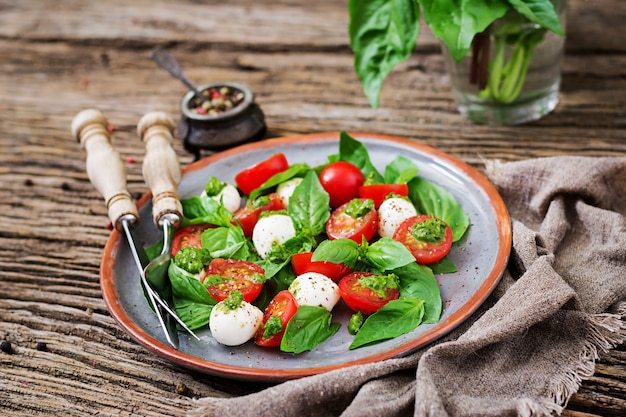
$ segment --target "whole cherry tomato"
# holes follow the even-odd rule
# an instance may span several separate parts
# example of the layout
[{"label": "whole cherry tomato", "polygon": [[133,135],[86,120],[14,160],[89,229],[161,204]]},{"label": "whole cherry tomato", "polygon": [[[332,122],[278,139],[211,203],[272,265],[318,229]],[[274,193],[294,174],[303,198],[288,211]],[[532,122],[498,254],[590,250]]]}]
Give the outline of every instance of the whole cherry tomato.
[{"label": "whole cherry tomato", "polygon": [[336,208],[357,197],[359,188],[363,184],[365,179],[363,174],[360,169],[351,163],[344,161],[336,161],[326,166],[319,174],[319,179],[321,184],[330,197],[330,208]]}]

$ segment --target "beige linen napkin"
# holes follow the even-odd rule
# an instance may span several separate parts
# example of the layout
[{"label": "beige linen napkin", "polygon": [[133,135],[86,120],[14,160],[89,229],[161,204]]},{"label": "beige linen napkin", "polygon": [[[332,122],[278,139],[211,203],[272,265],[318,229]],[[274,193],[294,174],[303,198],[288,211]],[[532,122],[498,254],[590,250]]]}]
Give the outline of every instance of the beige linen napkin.
[{"label": "beige linen napkin", "polygon": [[626,190],[626,158],[554,157],[507,163],[487,162],[487,175],[497,187],[509,209],[513,225],[513,248],[510,265],[498,287],[480,310],[447,337],[407,357],[352,367],[283,383],[249,395],[232,398],[205,398],[196,400],[188,416],[355,416],[543,416],[561,412],[570,396],[577,391],[582,378],[592,375],[597,354],[626,340]]}]

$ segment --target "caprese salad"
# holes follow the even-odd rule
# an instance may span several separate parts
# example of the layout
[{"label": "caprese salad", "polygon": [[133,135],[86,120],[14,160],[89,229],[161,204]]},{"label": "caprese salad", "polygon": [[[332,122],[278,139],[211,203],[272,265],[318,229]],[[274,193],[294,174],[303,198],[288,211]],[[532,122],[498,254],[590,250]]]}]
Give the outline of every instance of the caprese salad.
[{"label": "caprese salad", "polygon": [[354,312],[347,326],[354,338],[350,350],[411,332],[420,324],[439,322],[443,306],[435,274],[453,272],[457,270],[447,256],[453,244],[464,235],[469,226],[469,219],[450,192],[419,176],[419,169],[412,161],[399,155],[380,172],[374,165],[364,144],[341,131],[338,153],[330,156],[323,166],[310,166],[302,162],[288,161],[284,154],[278,153],[238,173],[233,184],[228,184],[215,177],[209,178],[202,194],[182,200],[184,223],[174,236],[169,274],[174,309],[192,330],[208,326],[215,341],[228,346],[240,345],[252,340],[259,346],[297,353],[311,350],[335,334],[341,324],[332,320],[333,307],[342,302]]}]

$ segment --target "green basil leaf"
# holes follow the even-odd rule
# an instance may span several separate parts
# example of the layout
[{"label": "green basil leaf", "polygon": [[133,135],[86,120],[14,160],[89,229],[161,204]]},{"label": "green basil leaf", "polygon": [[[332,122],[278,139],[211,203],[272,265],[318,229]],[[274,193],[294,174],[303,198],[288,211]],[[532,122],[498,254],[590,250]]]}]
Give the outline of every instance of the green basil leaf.
[{"label": "green basil leaf", "polygon": [[434,215],[447,223],[451,228],[453,232],[453,241],[458,241],[465,233],[469,226],[469,218],[453,195],[445,189],[421,177],[416,177],[408,183],[409,189],[409,197],[419,213]]},{"label": "green basil leaf", "polygon": [[311,168],[305,163],[295,163],[290,165],[287,170],[278,173],[269,178],[268,180],[259,187],[251,192],[248,199],[251,201],[255,199],[261,195],[266,191],[271,189],[286,181],[295,177],[302,176]]},{"label": "green basil leaf", "polygon": [[391,163],[386,166],[384,174],[384,182],[387,184],[402,184],[407,183],[411,180],[418,174],[419,170],[415,163],[402,155],[398,155]]},{"label": "green basil leaf", "polygon": [[509,2],[505,0],[419,0],[421,5],[424,19],[435,36],[444,42],[454,59],[458,62],[467,55],[475,35],[483,31],[497,19],[503,16],[510,8]]},{"label": "green basil leaf", "polygon": [[364,144],[351,137],[347,132],[343,131],[340,133],[339,150],[339,154],[340,160],[352,163],[360,169],[366,178],[370,178],[376,183],[380,183],[384,182],[384,178],[382,176],[377,170],[371,161],[368,151]]},{"label": "green basil leaf", "polygon": [[200,196],[194,196],[180,201],[183,211],[184,220],[182,226],[186,226],[192,224],[208,223],[214,225],[228,227],[232,226],[232,214],[222,204],[205,195]]},{"label": "green basil leaf", "polygon": [[447,274],[457,272],[457,269],[453,262],[446,256],[446,257],[435,263],[429,265],[430,269],[432,270],[434,274]]},{"label": "green basil leaf", "polygon": [[354,53],[354,68],[363,86],[364,92],[373,108],[378,108],[379,97],[383,82],[394,67],[408,58],[414,49],[419,31],[419,7],[418,0],[349,0],[349,13],[350,17],[349,28],[350,45]]},{"label": "green basil leaf", "polygon": [[519,13],[524,16],[529,20],[559,35],[564,36],[564,32],[554,6],[550,0],[508,0],[512,7]]},{"label": "green basil leaf", "polygon": [[194,277],[175,265],[174,263],[170,263],[168,272],[172,288],[173,302],[173,307],[176,313],[191,330],[208,325],[211,308],[216,304],[216,300],[211,296],[203,285]]},{"label": "green basil leaf", "polygon": [[219,227],[206,229],[201,236],[202,246],[208,250],[213,258],[225,258],[243,260],[250,260],[251,254],[248,246],[248,242],[241,228],[237,227]]},{"label": "green basil leaf", "polygon": [[391,339],[414,330],[417,326],[421,324],[424,314],[424,301],[412,298],[403,298],[391,301],[366,319],[349,348],[353,349],[376,342]]},{"label": "green basil leaf", "polygon": [[287,325],[281,342],[280,349],[285,352],[289,352],[298,354],[313,349],[336,333],[341,324],[331,322],[332,317],[329,311],[322,307],[316,306],[300,306],[295,314],[289,321]]},{"label": "green basil leaf", "polygon": [[350,239],[342,238],[334,240],[325,240],[316,248],[311,259],[313,262],[320,261],[325,261],[334,263],[343,264],[349,267],[353,268],[359,259],[361,254],[360,245]]},{"label": "green basil leaf", "polygon": [[288,212],[293,221],[297,233],[306,235],[312,237],[322,233],[325,229],[326,221],[330,218],[329,196],[322,186],[316,174],[312,171],[308,171],[302,182],[295,188],[293,193],[289,200]]},{"label": "green basil leaf", "polygon": [[411,263],[415,263],[415,258],[403,244],[397,241],[387,237],[382,237],[368,247],[365,256],[366,258],[373,266],[382,271],[391,270],[404,266]]},{"label": "green basil leaf", "polygon": [[424,301],[424,308],[425,312],[423,320],[424,323],[437,323],[440,319],[443,308],[443,302],[441,297],[440,288],[433,272],[429,267],[413,263],[391,271],[399,277],[399,283],[400,297],[407,297],[419,299]]}]

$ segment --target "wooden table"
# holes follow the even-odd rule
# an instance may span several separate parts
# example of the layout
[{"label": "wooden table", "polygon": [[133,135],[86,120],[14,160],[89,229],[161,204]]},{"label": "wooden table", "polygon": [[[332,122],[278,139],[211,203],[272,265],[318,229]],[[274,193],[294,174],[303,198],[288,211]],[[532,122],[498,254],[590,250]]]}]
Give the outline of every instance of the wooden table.
[{"label": "wooden table", "polygon": [[[0,1],[0,341],[10,341],[13,353],[0,352],[0,415],[95,415],[183,415],[193,397],[251,392],[259,387],[196,374],[160,358],[133,341],[107,313],[99,285],[99,262],[109,233],[103,200],[85,175],[85,153],[70,135],[70,121],[80,110],[93,107],[101,110],[115,127],[113,141],[126,161],[130,191],[136,196],[148,191],[141,177],[142,146],[135,133],[136,122],[147,111],[160,110],[178,117],[178,103],[187,88],[155,65],[148,56],[154,45],[166,45],[183,65],[188,76],[199,84],[217,81],[237,81],[249,85],[266,115],[269,137],[338,130],[370,131],[407,137],[437,147],[482,169],[484,159],[514,160],[562,154],[620,156],[626,155],[626,3],[622,0],[571,1],[561,100],[556,111],[541,121],[521,127],[477,127],[457,113],[437,43],[425,29],[415,54],[388,77],[378,110],[370,109],[352,68],[352,54],[347,43],[347,1],[242,0],[173,2],[146,0],[57,1]],[[585,381],[563,414],[569,416],[614,416],[626,414],[626,346],[601,355],[593,377]],[[178,140],[174,146],[184,167],[193,160]]]}]

